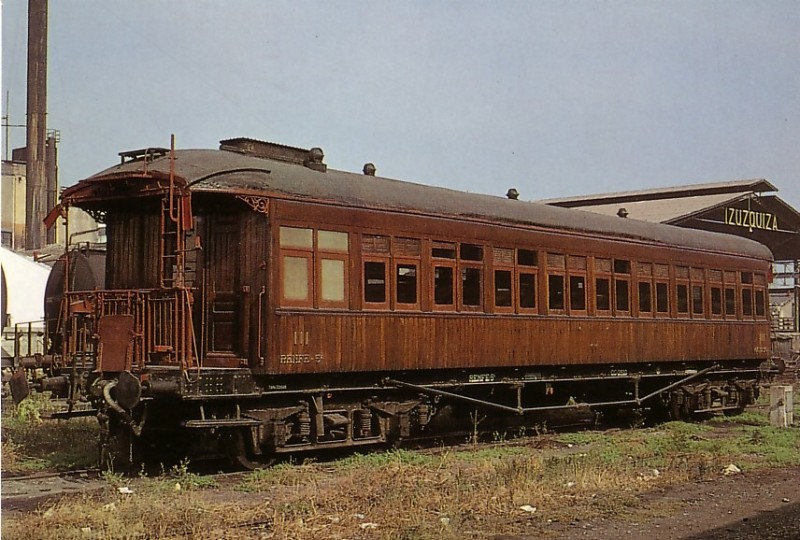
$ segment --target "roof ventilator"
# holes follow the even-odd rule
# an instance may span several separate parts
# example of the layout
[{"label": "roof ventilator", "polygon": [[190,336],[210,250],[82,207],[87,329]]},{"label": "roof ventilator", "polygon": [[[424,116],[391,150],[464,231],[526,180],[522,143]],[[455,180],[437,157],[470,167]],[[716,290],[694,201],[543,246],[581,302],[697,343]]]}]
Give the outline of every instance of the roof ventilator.
[{"label": "roof ventilator", "polygon": [[303,165],[308,168],[314,170],[321,172],[325,172],[327,169],[327,165],[323,163],[324,154],[321,148],[315,147],[308,151],[306,158],[303,162]]},{"label": "roof ventilator", "polygon": [[241,137],[220,141],[220,150],[234,152],[249,156],[273,160],[300,165],[322,172],[326,171],[327,167],[323,162],[324,154],[320,148],[305,149],[283,145],[275,143],[248,138]]}]

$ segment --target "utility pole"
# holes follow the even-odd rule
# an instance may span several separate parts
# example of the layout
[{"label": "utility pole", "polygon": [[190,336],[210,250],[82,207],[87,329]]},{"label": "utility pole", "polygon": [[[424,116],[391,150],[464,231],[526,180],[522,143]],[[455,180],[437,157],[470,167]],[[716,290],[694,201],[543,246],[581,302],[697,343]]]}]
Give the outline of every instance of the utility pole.
[{"label": "utility pole", "polygon": [[29,250],[41,249],[45,242],[45,229],[43,221],[48,211],[45,207],[47,200],[46,175],[46,121],[47,99],[47,38],[48,0],[28,0],[28,45],[27,68],[27,115],[26,146],[26,222],[25,247]]}]

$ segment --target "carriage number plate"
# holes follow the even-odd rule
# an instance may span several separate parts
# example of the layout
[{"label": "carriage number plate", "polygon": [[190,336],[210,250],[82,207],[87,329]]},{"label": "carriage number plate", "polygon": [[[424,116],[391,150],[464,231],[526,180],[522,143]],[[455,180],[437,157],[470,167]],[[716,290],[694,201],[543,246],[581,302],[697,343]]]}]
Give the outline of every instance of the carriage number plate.
[{"label": "carriage number plate", "polygon": [[316,354],[281,354],[279,362],[281,364],[309,364],[313,362],[320,363],[324,360],[324,355],[320,353]]}]

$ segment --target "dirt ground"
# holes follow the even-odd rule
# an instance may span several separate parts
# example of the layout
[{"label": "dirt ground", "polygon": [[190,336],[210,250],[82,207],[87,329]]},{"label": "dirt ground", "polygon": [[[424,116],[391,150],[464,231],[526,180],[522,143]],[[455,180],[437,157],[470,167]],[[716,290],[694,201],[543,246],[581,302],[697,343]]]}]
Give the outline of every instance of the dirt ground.
[{"label": "dirt ground", "polygon": [[[800,468],[754,471],[720,478],[714,481],[677,486],[646,495],[645,511],[638,509],[632,513],[590,522],[554,523],[549,527],[548,536],[570,539],[595,540],[639,539],[726,540],[758,539],[763,540],[800,540]],[[529,540],[540,536],[498,536],[493,540]]]}]

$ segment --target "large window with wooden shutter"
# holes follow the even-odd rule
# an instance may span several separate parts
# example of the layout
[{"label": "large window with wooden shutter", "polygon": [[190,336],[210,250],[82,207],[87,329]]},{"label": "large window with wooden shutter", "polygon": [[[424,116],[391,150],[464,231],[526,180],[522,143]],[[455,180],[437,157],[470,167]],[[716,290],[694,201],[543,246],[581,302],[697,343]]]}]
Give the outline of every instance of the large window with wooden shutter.
[{"label": "large window with wooden shutter", "polygon": [[346,308],[349,304],[348,276],[349,256],[349,233],[340,231],[320,230],[309,228],[281,226],[279,230],[281,285],[281,305],[299,307],[336,308]]}]

